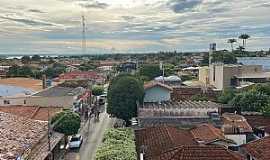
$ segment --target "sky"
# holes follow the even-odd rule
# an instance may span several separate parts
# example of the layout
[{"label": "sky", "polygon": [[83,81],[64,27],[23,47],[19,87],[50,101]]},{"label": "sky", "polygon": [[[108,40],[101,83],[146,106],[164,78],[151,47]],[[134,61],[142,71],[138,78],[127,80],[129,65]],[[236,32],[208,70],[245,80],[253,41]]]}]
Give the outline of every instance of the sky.
[{"label": "sky", "polygon": [[[270,46],[270,0],[0,0],[0,54],[78,54],[85,53],[89,54],[112,53],[137,53],[167,51],[207,51],[210,43],[216,42],[218,49],[231,49],[226,39],[233,38],[237,38],[241,33],[248,33],[251,37],[247,42],[247,50],[268,50]],[[87,47],[84,53],[81,46],[82,36],[82,15],[85,15],[86,31],[86,37]],[[239,39],[235,47],[242,43]]]}]

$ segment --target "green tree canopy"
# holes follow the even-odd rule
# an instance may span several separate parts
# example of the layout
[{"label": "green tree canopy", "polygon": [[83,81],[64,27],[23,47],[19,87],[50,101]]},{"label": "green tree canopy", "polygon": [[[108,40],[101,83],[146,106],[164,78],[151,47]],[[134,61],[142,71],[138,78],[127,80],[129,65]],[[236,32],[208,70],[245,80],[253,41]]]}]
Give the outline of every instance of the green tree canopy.
[{"label": "green tree canopy", "polygon": [[24,56],[21,58],[21,62],[24,64],[28,64],[32,61],[31,60],[30,56]]},{"label": "green tree canopy", "polygon": [[33,55],[31,59],[33,61],[40,61],[41,59],[42,58],[38,55]]},{"label": "green tree canopy", "polygon": [[81,119],[80,121],[80,116],[78,114],[71,111],[63,111],[58,113],[52,118],[51,122],[52,124],[56,123],[54,127],[54,130],[61,133],[65,134],[66,136],[68,135],[72,135],[77,134],[80,127]]},{"label": "green tree canopy", "polygon": [[134,139],[135,138],[134,133],[131,129],[110,129],[105,133],[102,146],[98,148],[96,156],[96,160],[136,160],[137,158],[136,149]]},{"label": "green tree canopy", "polygon": [[221,51],[223,52],[217,52],[213,54],[212,55],[212,62],[221,62],[225,64],[233,64],[237,63],[237,59],[234,54],[233,54],[229,52],[225,52]]},{"label": "green tree canopy", "polygon": [[234,106],[241,107],[242,111],[254,111],[259,112],[261,111],[263,107],[267,105],[269,101],[269,96],[261,92],[256,91],[252,90],[238,94],[228,103]]},{"label": "green tree canopy", "polygon": [[94,96],[98,96],[103,94],[104,90],[104,87],[103,86],[99,86],[97,85],[92,88],[92,93]]},{"label": "green tree canopy", "polygon": [[109,87],[108,94],[108,110],[107,108],[108,113],[118,118],[125,120],[127,124],[130,124],[129,120],[133,117],[135,117],[137,113],[137,102],[141,104],[143,100],[144,91],[143,87],[143,83],[139,81],[139,80],[132,76],[126,75],[122,75],[115,77],[112,81]]},{"label": "green tree canopy", "polygon": [[162,75],[162,71],[160,69],[159,65],[151,64],[151,65],[149,64],[145,65],[147,64],[143,65],[142,65],[139,72],[140,76],[143,76],[148,77],[149,80],[151,80],[156,77]]},{"label": "green tree canopy", "polygon": [[229,102],[230,101],[234,98],[236,93],[235,92],[233,89],[229,88],[224,90],[223,91],[219,97],[218,96],[217,100],[219,103],[228,104]]}]

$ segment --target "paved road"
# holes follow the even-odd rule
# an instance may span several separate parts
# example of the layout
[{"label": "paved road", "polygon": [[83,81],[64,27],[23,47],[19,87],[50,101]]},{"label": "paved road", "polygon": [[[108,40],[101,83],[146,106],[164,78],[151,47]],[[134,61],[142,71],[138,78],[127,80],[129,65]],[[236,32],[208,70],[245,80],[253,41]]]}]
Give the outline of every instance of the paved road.
[{"label": "paved road", "polygon": [[100,118],[98,122],[95,121],[94,118],[92,118],[89,126],[89,122],[86,124],[85,125],[81,132],[82,136],[83,134],[84,141],[80,149],[80,150],[69,151],[67,154],[65,159],[68,160],[94,160],[95,154],[96,151],[98,147],[102,142],[103,136],[105,132],[106,129],[112,127],[114,122],[114,119],[109,118],[109,115],[105,112],[104,112],[100,114]]}]

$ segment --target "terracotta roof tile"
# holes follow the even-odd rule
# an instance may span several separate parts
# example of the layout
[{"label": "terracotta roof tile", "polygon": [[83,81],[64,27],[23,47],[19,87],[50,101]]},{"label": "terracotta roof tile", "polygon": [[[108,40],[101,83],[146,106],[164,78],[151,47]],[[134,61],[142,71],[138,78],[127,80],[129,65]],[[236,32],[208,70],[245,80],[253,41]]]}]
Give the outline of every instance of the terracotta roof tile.
[{"label": "terracotta roof tile", "polygon": [[222,140],[226,140],[221,130],[217,128],[216,128],[211,124],[204,124],[200,125],[192,129],[191,132],[194,138],[198,141],[203,141],[205,143],[211,142],[218,139]]},{"label": "terracotta roof tile", "polygon": [[144,129],[136,130],[136,132],[135,130],[137,151],[140,151],[140,147],[145,146],[146,146],[145,151],[147,157],[152,157],[160,154],[169,148],[174,147],[181,145],[192,145],[196,144],[196,142],[190,135],[189,131],[185,131],[185,130],[178,131],[176,128],[172,127],[164,126],[166,127],[159,126],[161,127],[153,127]]},{"label": "terracotta roof tile", "polygon": [[5,113],[1,112],[0,113],[0,146],[0,159],[3,160],[13,160],[17,157],[16,156],[20,155],[26,150],[34,145],[46,134],[47,130],[47,123],[45,122],[37,121]]},{"label": "terracotta roof tile", "polygon": [[265,137],[261,139],[253,141],[242,146],[249,154],[257,160],[269,160],[270,158],[270,151],[269,153],[270,145],[270,137],[268,136],[269,137]]},{"label": "terracotta roof tile", "polygon": [[224,133],[232,133],[236,132],[233,130],[237,129],[240,133],[249,133],[253,132],[252,128],[244,117],[240,115],[231,113],[225,113],[222,115],[223,119],[223,124],[224,122],[223,129]]},{"label": "terracotta roof tile", "polygon": [[243,160],[241,156],[226,149],[221,147],[215,146],[181,146],[176,148],[175,148],[157,157],[155,157],[152,159],[150,160]]},{"label": "terracotta roof tile", "polygon": [[[0,106],[0,111],[2,112],[9,113],[14,115],[19,116],[36,120],[48,121],[48,107],[29,106],[22,106],[19,105],[15,106]],[[51,117],[62,110],[62,108],[58,107],[50,107],[49,109],[50,115]]]}]

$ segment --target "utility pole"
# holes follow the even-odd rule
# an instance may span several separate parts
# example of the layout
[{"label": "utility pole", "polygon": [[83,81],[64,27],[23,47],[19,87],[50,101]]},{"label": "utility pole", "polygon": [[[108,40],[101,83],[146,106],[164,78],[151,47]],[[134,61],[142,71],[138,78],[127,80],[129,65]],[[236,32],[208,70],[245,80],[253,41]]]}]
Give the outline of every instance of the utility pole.
[{"label": "utility pole", "polygon": [[86,52],[86,28],[85,17],[86,16],[82,15],[82,54],[85,54]]}]

